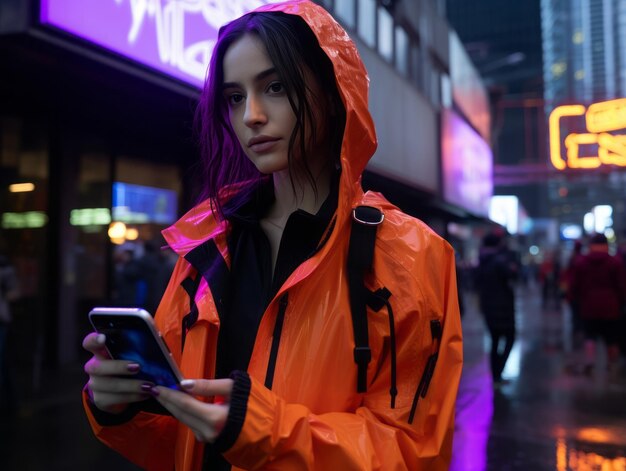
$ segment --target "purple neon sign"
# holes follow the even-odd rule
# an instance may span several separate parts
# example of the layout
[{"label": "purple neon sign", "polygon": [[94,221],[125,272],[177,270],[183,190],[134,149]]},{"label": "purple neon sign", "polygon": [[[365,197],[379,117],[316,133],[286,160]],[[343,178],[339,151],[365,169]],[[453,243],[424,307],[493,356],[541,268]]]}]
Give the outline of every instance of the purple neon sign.
[{"label": "purple neon sign", "polygon": [[264,4],[277,3],[277,0],[41,0],[40,21],[45,24],[54,26],[181,80],[197,86],[202,86],[219,27],[231,20]]},{"label": "purple neon sign", "polygon": [[488,216],[490,199],[493,193],[493,180],[492,173],[493,159],[491,149],[485,140],[455,113],[446,109],[442,114],[442,155],[444,198],[445,200],[458,205],[479,215]]}]

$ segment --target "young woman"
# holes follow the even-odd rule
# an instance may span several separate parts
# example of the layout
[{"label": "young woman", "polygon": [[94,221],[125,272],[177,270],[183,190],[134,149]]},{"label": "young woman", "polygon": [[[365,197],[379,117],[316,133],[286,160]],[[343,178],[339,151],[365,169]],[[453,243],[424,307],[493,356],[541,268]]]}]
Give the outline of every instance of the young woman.
[{"label": "young woman", "polygon": [[[463,362],[452,248],[421,222],[404,214],[376,193],[363,194],[359,178],[376,145],[374,126],[367,108],[368,77],[355,47],[344,30],[320,7],[305,0],[263,7],[222,28],[210,66],[210,74],[198,108],[205,168],[206,199],[163,234],[180,258],[154,318],[186,379],[182,391],[158,387],[132,378],[141,366],[108,359],[102,336],[89,334],[83,344],[94,356],[85,366],[90,378],[84,393],[85,411],[98,438],[144,468],[158,470],[245,469],[301,470],[448,469],[451,450],[454,404]],[[355,276],[346,265],[353,231],[353,208],[358,220],[362,205],[380,210],[376,235],[371,270],[365,264]],[[353,304],[369,305],[360,318]],[[369,255],[352,247],[358,258]]]}]

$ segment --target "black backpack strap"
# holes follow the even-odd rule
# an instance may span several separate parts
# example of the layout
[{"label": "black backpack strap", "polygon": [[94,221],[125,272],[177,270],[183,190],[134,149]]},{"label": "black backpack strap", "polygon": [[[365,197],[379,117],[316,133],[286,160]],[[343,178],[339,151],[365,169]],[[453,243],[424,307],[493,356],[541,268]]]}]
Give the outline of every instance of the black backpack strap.
[{"label": "black backpack strap", "polygon": [[195,279],[191,277],[188,277],[181,282],[181,286],[185,289],[190,299],[190,312],[182,318],[182,328],[181,351],[184,346],[187,333],[192,326],[194,325],[198,318],[198,308],[195,302],[195,295],[198,289],[202,277],[200,273],[197,273]]},{"label": "black backpack strap", "polygon": [[358,369],[357,384],[357,392],[365,392],[367,388],[367,367],[371,359],[371,353],[368,336],[368,324],[366,304],[369,292],[366,287],[364,281],[365,273],[371,269],[378,225],[382,223],[384,216],[379,209],[367,206],[357,206],[352,213],[352,223],[347,262],[350,300],[352,320],[355,344],[354,359]]}]

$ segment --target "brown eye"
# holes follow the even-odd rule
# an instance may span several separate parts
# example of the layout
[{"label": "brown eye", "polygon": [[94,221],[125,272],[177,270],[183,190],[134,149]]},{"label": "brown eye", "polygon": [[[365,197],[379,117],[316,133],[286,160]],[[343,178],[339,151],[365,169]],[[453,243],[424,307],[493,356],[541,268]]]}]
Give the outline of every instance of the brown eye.
[{"label": "brown eye", "polygon": [[230,94],[227,98],[229,105],[236,105],[242,102],[244,98],[242,94],[236,93],[232,93],[234,94]]},{"label": "brown eye", "polygon": [[279,82],[272,82],[268,87],[268,91],[274,94],[279,94],[284,92],[285,90],[283,84]]}]

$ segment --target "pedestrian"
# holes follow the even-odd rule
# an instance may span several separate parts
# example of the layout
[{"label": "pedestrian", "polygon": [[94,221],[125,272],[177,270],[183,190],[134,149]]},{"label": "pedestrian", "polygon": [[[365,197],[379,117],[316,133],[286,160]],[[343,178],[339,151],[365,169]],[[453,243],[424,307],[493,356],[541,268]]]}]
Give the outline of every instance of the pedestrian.
[{"label": "pedestrian", "polygon": [[579,307],[585,339],[584,344],[584,359],[583,372],[587,375],[592,375],[596,361],[596,342],[598,338],[604,342],[607,348],[607,366],[610,371],[617,369],[620,355],[619,345],[621,321],[625,298],[626,282],[626,276],[621,261],[609,253],[608,240],[604,234],[594,234],[589,241],[589,251],[575,267],[572,279],[572,291]]},{"label": "pedestrian", "polygon": [[[205,169],[206,198],[163,234],[180,258],[154,318],[185,378],[179,391],[132,379],[140,365],[108,359],[101,335],[89,334],[82,345],[94,355],[85,366],[90,378],[83,395],[87,416],[97,437],[143,468],[154,470],[249,469],[295,470],[448,469],[452,445],[454,404],[462,367],[462,344],[452,247],[421,222],[404,214],[377,193],[362,194],[360,175],[376,147],[375,129],[367,107],[368,78],[353,41],[322,7],[304,0],[266,6],[221,28],[198,109]],[[348,268],[348,259],[357,260],[360,266]]]},{"label": "pedestrian", "polygon": [[583,259],[583,245],[581,241],[576,240],[566,268],[562,272],[560,285],[564,296],[570,308],[572,329],[572,341],[574,349],[579,350],[583,342],[584,335],[582,325],[578,300],[573,289],[573,278],[577,266]]},{"label": "pedestrian", "polygon": [[476,284],[479,297],[480,308],[483,315],[491,338],[490,361],[491,372],[494,386],[499,387],[505,382],[501,376],[513,346],[516,334],[515,317],[515,296],[513,284],[517,278],[519,271],[519,265],[514,254],[505,246],[503,237],[496,233],[489,233],[484,237],[479,256],[479,263],[476,276]]},{"label": "pedestrian", "polygon": [[542,307],[546,309],[552,306],[557,312],[560,308],[561,294],[559,284],[561,277],[560,256],[558,251],[554,250],[547,250],[541,263],[539,269],[539,278],[542,289]]}]

